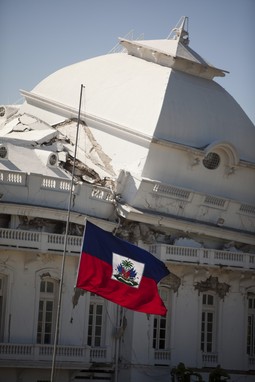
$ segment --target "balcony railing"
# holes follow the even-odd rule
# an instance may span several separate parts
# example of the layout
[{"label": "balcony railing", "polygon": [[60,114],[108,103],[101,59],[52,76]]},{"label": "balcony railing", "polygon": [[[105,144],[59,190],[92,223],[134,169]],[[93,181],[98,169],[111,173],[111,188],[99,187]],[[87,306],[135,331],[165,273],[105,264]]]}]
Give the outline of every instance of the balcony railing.
[{"label": "balcony railing", "polygon": [[[5,360],[34,361],[46,361],[51,362],[53,354],[53,345],[26,344],[22,344],[0,343],[1,363]],[[56,356],[56,360],[63,362],[67,361],[72,362],[80,362],[90,364],[90,347],[70,346],[61,346],[63,345],[57,347]]]},{"label": "balcony railing", "polygon": [[[55,234],[44,232],[39,232],[31,231],[0,228],[0,246],[15,248],[37,250],[45,253],[48,252],[62,252],[64,248],[64,235],[60,234]],[[67,246],[66,250],[71,254],[79,254],[81,249],[82,241],[82,237],[76,236],[68,235],[67,240]]]},{"label": "balcony railing", "polygon": [[[241,252],[225,251],[202,248],[195,248],[161,244],[155,244],[149,246],[149,251],[158,258],[163,261],[172,261],[199,264],[217,265],[249,269],[255,269],[255,254]],[[19,249],[33,250],[35,249],[44,253],[52,252],[61,253],[64,248],[64,235],[60,234],[54,234],[45,232],[29,231],[16,229],[0,228],[0,247],[21,248]],[[67,245],[66,249],[69,254],[79,254],[81,250],[82,240],[81,236],[68,235],[67,240]]]},{"label": "balcony railing", "polygon": [[248,366],[250,370],[255,370],[255,356],[248,356]]},{"label": "balcony railing", "polygon": [[112,361],[111,356],[111,348],[109,347],[92,347],[90,350],[90,361],[96,363],[94,362],[105,363],[109,363]]},{"label": "balcony railing", "polygon": [[[17,361],[15,360],[33,362],[48,361],[49,365],[52,360],[53,354],[53,345],[27,344],[0,343],[0,364],[6,361]],[[56,353],[56,362],[76,362],[89,365],[91,362],[96,363],[109,363],[112,361],[111,356],[111,351],[110,347],[106,348],[91,348],[87,346],[68,346],[58,345]]]},{"label": "balcony railing", "polygon": [[213,367],[213,368],[217,366],[218,364],[218,354],[216,353],[202,353],[202,366],[205,367]]},{"label": "balcony railing", "polygon": [[233,267],[251,269],[255,269],[255,254],[241,252],[225,251],[212,249],[184,247],[171,245],[161,244],[154,244],[149,247],[149,251],[162,261],[171,261],[201,264],[216,265]]},{"label": "balcony railing", "polygon": [[171,351],[169,350],[155,350],[154,353],[154,363],[157,365],[170,365],[171,357]]}]

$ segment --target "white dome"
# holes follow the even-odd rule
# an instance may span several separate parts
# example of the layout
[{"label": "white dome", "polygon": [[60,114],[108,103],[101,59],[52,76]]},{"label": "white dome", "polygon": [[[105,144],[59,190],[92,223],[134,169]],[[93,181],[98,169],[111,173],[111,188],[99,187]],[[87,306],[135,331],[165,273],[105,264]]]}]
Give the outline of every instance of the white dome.
[{"label": "white dome", "polygon": [[[254,149],[255,131],[254,126],[239,105],[222,87],[212,80],[204,78],[200,74],[194,75],[189,73],[189,67],[179,70],[150,61],[147,54],[146,59],[125,53],[115,53],[93,58],[64,68],[54,73],[45,79],[34,88],[32,93],[63,104],[76,109],[79,101],[80,84],[85,84],[85,112],[107,121],[120,125],[135,132],[144,134],[152,138],[162,139],[196,148],[203,148],[210,145],[216,140],[229,142],[237,151],[240,159],[255,162],[255,153]],[[158,44],[161,49],[163,45],[153,40],[151,49],[156,50]],[[205,61],[198,65],[203,66]]]},{"label": "white dome", "polygon": [[[4,141],[36,150],[46,150],[57,154],[58,167],[47,167],[47,172],[68,179],[74,155],[78,161],[75,167],[75,174],[81,183],[97,184],[108,187],[116,193],[118,202],[125,203],[135,209],[155,212],[205,221],[210,224],[221,219],[227,219],[226,223],[233,227],[243,229],[244,220],[239,216],[237,200],[244,211],[254,211],[254,175],[255,153],[254,149],[255,133],[254,125],[233,98],[212,79],[216,76],[225,76],[224,71],[209,64],[198,54],[188,47],[188,40],[180,39],[166,40],[134,41],[120,40],[127,52],[109,54],[84,61],[64,68],[47,77],[30,92],[22,92],[26,100],[17,114],[7,120],[0,132]],[[22,171],[28,172],[30,157],[24,153],[24,161],[16,159],[13,149],[12,165]],[[81,86],[86,87],[83,92],[79,134],[76,147],[77,123]],[[44,173],[46,153],[41,153],[38,157],[42,163],[37,165],[39,175]],[[8,168],[8,160],[3,158],[2,168]],[[230,216],[235,216],[234,223],[230,222]],[[123,209],[121,213],[127,216]]]}]

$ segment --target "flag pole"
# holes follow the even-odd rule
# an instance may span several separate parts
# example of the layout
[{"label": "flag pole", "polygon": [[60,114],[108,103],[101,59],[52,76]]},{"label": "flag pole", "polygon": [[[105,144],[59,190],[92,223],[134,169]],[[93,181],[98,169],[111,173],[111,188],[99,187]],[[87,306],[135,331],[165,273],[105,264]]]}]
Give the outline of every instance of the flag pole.
[{"label": "flag pole", "polygon": [[[115,363],[114,378],[114,382],[118,382],[118,375],[119,369],[118,371],[119,361],[119,348],[120,342],[119,344],[120,338],[117,337],[119,336],[115,336],[118,338],[115,338]],[[120,307],[121,306],[117,305],[117,331],[120,330]]]},{"label": "flag pole", "polygon": [[54,340],[53,352],[51,372],[51,377],[50,382],[54,382],[56,365],[56,358],[59,335],[60,314],[62,299],[63,282],[65,266],[66,255],[67,241],[69,227],[70,217],[70,213],[72,201],[73,191],[74,180],[75,164],[77,152],[78,140],[80,120],[81,108],[83,88],[84,90],[85,86],[81,83],[80,93],[79,106],[77,124],[74,155],[73,161],[71,181],[69,198],[67,215],[65,235],[64,238],[64,246],[62,259],[61,272],[59,288],[58,302],[56,320]]},{"label": "flag pole", "polygon": [[120,345],[120,342],[122,334],[119,335],[118,331],[119,332],[123,326],[124,312],[123,308],[119,305],[117,303],[117,312],[116,316],[117,316],[116,334],[117,334],[115,337],[115,361],[114,378],[114,382],[118,382],[119,366]]}]

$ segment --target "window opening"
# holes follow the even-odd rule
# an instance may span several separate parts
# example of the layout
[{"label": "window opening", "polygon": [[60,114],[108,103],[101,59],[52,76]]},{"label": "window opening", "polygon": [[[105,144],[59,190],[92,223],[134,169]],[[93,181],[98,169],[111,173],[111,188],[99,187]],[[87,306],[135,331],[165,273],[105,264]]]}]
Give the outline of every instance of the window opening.
[{"label": "window opening", "polygon": [[42,344],[52,344],[54,336],[55,328],[56,307],[57,295],[57,288],[56,281],[47,280],[43,280],[40,284],[40,288],[39,309],[38,314],[37,337],[37,343]]},{"label": "window opening", "polygon": [[6,287],[5,289],[6,281],[6,276],[2,275],[0,275],[0,339],[2,342],[4,335],[4,330],[5,314],[6,296]]},{"label": "window opening", "polygon": [[154,316],[153,327],[153,348],[156,350],[161,350],[169,348],[169,342],[170,344],[169,337],[170,337],[169,332],[169,315],[170,291],[165,288],[161,288],[159,291],[161,297],[165,305],[168,309],[167,315],[163,317],[164,316]]},{"label": "window opening", "polygon": [[255,356],[255,296],[252,296],[248,298],[248,312],[247,331],[247,354],[250,356]]},{"label": "window opening", "polygon": [[4,146],[0,146],[0,158],[2,159],[7,157],[7,148]]},{"label": "window opening", "polygon": [[210,294],[203,294],[202,299],[202,304],[201,331],[201,349],[203,352],[210,353],[214,351],[215,347],[215,341],[216,319],[216,315],[215,296],[214,296]]},{"label": "window opening", "polygon": [[92,298],[89,309],[89,313],[88,334],[88,345],[94,347],[98,347],[102,346],[103,336],[103,320],[104,308],[102,300],[97,297],[93,295],[92,294]]}]

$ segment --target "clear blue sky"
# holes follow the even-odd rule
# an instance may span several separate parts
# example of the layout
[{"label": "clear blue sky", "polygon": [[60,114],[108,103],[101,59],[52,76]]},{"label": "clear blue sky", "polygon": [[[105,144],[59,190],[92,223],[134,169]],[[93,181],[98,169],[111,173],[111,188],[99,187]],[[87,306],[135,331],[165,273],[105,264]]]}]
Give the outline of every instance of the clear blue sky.
[{"label": "clear blue sky", "polygon": [[1,41],[0,62],[0,104],[21,103],[22,99],[19,93],[20,89],[29,91],[44,78],[62,67],[90,58],[108,53],[118,43],[118,38],[126,35],[129,31],[134,30],[134,38],[144,33],[144,39],[155,39],[166,38],[182,16],[189,16],[190,47],[215,66],[229,71],[226,77],[216,79],[236,100],[244,110],[251,120],[255,122],[255,0],[92,0],[0,0],[0,37]]}]

